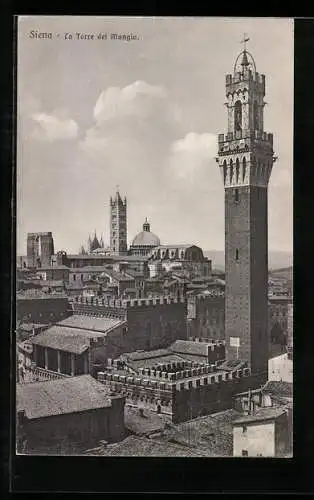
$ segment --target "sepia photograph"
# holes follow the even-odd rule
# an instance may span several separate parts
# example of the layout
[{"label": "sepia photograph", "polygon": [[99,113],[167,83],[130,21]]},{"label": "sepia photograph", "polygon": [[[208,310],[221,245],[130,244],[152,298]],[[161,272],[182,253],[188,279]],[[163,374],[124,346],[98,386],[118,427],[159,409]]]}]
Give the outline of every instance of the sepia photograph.
[{"label": "sepia photograph", "polygon": [[16,455],[122,457],[258,457],[293,458],[293,142],[294,22],[287,18],[39,16],[17,16],[16,105],[16,321],[13,339],[15,354],[15,403]]}]

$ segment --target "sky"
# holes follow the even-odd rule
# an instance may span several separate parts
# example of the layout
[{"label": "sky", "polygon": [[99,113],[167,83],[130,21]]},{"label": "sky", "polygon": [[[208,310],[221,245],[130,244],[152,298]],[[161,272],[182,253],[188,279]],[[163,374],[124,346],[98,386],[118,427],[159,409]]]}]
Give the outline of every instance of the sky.
[{"label": "sky", "polygon": [[[241,40],[246,32],[250,39],[246,47],[254,57],[258,72],[266,75],[264,130],[274,133],[274,150],[278,160],[274,165],[269,187],[269,250],[292,252],[293,148],[293,21],[288,19],[252,18],[130,18],[55,16],[22,17],[18,21],[17,97],[17,254],[26,255],[26,237],[28,232],[52,231],[56,250],[77,253],[94,229],[109,245],[109,200],[119,186],[120,195],[128,198],[128,244],[141,229],[146,216],[162,244],[189,243],[199,245],[205,250],[224,250],[224,189],[217,162],[217,134],[226,132],[227,120],[225,89],[225,74],[232,73],[236,57],[243,48]],[[134,34],[134,39],[129,41],[96,38],[99,34],[108,34]],[[76,33],[95,36],[94,40],[77,38]],[[38,38],[37,33],[51,33],[52,38]]]}]

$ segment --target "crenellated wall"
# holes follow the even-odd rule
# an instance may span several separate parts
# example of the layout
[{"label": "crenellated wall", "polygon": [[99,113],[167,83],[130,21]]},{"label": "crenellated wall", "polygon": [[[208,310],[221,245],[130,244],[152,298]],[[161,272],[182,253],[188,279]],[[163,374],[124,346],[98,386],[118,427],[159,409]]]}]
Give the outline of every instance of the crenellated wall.
[{"label": "crenellated wall", "polygon": [[97,297],[89,297],[77,296],[70,299],[73,304],[83,304],[97,306],[102,306],[105,308],[129,309],[129,308],[150,306],[172,304],[179,304],[177,303],[185,304],[185,299],[183,296],[179,297],[172,297],[168,296],[148,298],[138,299],[112,299]]},{"label": "crenellated wall", "polygon": [[171,414],[173,422],[181,422],[200,416],[227,409],[232,407],[232,398],[237,393],[260,385],[260,380],[252,376],[249,367],[231,372],[219,372],[216,365],[196,365],[196,363],[183,363],[172,363],[163,367],[172,371],[165,371],[149,369],[140,369],[138,375],[129,375],[125,373],[105,372],[98,372],[97,379],[110,387],[114,391],[125,395],[128,404],[157,411],[159,405],[160,412]]},{"label": "crenellated wall", "polygon": [[[167,296],[161,297],[128,300],[93,297],[80,297],[71,298],[71,306],[74,314],[110,317],[122,319],[127,322],[127,333],[123,336],[119,345],[121,349],[119,354],[140,350],[145,350],[158,349],[167,347],[177,339],[186,340],[187,336],[186,315],[186,303],[184,297],[171,297]],[[109,341],[112,336],[107,336]]]}]

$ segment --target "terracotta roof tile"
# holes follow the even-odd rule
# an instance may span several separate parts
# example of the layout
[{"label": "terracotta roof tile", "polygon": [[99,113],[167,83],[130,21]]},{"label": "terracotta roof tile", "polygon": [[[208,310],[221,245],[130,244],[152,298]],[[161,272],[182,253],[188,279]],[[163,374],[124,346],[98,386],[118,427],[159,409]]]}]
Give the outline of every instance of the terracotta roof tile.
[{"label": "terracotta roof tile", "polygon": [[262,408],[260,409],[255,413],[251,415],[245,415],[234,421],[234,425],[240,425],[245,423],[262,421],[275,419],[286,413],[284,409],[281,407],[268,407],[266,408]]},{"label": "terracotta roof tile", "polygon": [[81,354],[89,348],[91,338],[97,337],[104,337],[105,333],[94,332],[76,328],[59,327],[55,325],[50,328],[30,339],[31,343],[36,345],[73,353],[76,354]]},{"label": "terracotta roof tile", "polygon": [[16,397],[17,411],[25,411],[26,417],[32,419],[51,416],[85,411],[93,409],[111,407],[111,401],[109,397],[109,392],[106,386],[97,381],[89,375],[78,376],[49,381],[24,384],[17,384]]}]

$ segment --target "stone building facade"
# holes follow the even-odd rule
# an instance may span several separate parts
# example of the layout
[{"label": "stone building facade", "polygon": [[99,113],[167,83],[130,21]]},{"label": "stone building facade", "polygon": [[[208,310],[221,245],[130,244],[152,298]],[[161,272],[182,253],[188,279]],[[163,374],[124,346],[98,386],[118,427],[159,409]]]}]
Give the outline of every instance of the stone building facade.
[{"label": "stone building facade", "polygon": [[292,414],[290,410],[284,408],[276,407],[274,408],[263,408],[251,415],[244,416],[236,420],[233,424],[233,456],[241,457],[283,457],[290,452],[292,448],[292,444],[291,440],[292,434],[291,430],[292,426]]},{"label": "stone building facade", "polygon": [[232,407],[232,398],[238,392],[246,390],[250,387],[257,387],[261,382],[261,378],[257,376],[251,376],[249,368],[242,366],[239,370],[235,367],[228,371],[220,369],[218,365],[186,361],[180,361],[154,367],[150,369],[140,369],[138,374],[131,374],[121,366],[117,364],[114,369],[110,366],[104,371],[98,373],[97,379],[118,393],[123,394],[126,398],[126,403],[140,408],[168,414],[174,423],[182,422],[201,416],[224,410]]},{"label": "stone building facade", "polygon": [[187,296],[187,312],[188,336],[194,338],[210,338],[218,340],[225,340],[225,298],[223,292],[214,292],[214,293],[191,295]]},{"label": "stone building facade", "polygon": [[113,300],[98,298],[94,298],[74,297],[71,302],[74,314],[85,314],[111,316],[122,318],[127,322],[127,334],[125,337],[123,345],[123,352],[128,352],[140,349],[144,350],[161,348],[168,345],[178,339],[187,339],[186,312],[186,302],[184,297],[171,298],[169,297],[161,297],[149,299]]},{"label": "stone building facade", "polygon": [[76,254],[68,254],[64,251],[59,251],[56,256],[56,265],[65,265],[71,269],[74,268],[76,269],[86,267],[100,267],[111,266],[115,271],[119,272],[123,269],[129,269],[141,273],[148,278],[149,273],[148,266],[148,257],[136,255],[112,255],[92,254],[88,255]]},{"label": "stone building facade", "polygon": [[120,441],[125,436],[124,421],[124,411],[125,397],[113,394],[89,375],[84,375],[79,377],[67,378],[44,382],[36,382],[29,384],[17,384],[17,430],[18,452],[32,454],[55,454],[74,453],[97,443],[100,439],[110,442]]},{"label": "stone building facade", "polygon": [[73,314],[67,297],[48,297],[44,296],[39,298],[35,297],[17,298],[16,308],[17,316],[17,321],[20,321],[24,323],[53,324]]},{"label": "stone building facade", "polygon": [[63,320],[31,339],[33,347],[33,363],[31,370],[33,378],[38,377],[42,380],[57,378],[61,376],[75,376],[88,373],[94,375],[105,366],[108,358],[115,358],[126,352],[141,350],[165,348],[178,339],[186,339],[186,311],[184,299],[170,299],[166,298],[129,300],[110,300],[93,297],[78,297],[71,300],[73,315]]},{"label": "stone building facade", "polygon": [[171,271],[175,269],[186,271],[188,278],[192,279],[201,276],[210,276],[212,268],[211,265],[211,261],[206,257],[204,257],[202,249],[195,245],[174,245],[166,245],[156,246],[151,252],[149,258],[149,265],[151,269],[152,277],[157,273],[158,269],[161,269],[165,271]]},{"label": "stone building facade", "polygon": [[291,336],[290,332],[289,323],[291,316],[292,297],[286,296],[278,296],[274,295],[269,298],[269,329],[271,341],[274,343],[288,344]]},{"label": "stone building facade", "polygon": [[273,135],[264,131],[263,116],[265,89],[265,76],[257,73],[255,61],[245,49],[237,58],[234,68],[234,74],[226,75],[226,90],[228,117],[228,133],[218,135],[218,154],[217,161],[222,174],[225,191],[225,236],[226,302],[225,316],[226,326],[226,347],[228,359],[238,359],[246,360],[253,372],[263,372],[267,378],[268,342],[268,245],[267,192],[268,184],[274,162]]},{"label": "stone building facade", "polygon": [[51,259],[54,253],[54,243],[53,238],[51,232],[42,232],[38,233],[27,233],[27,263],[30,268],[34,267],[51,266]]}]

